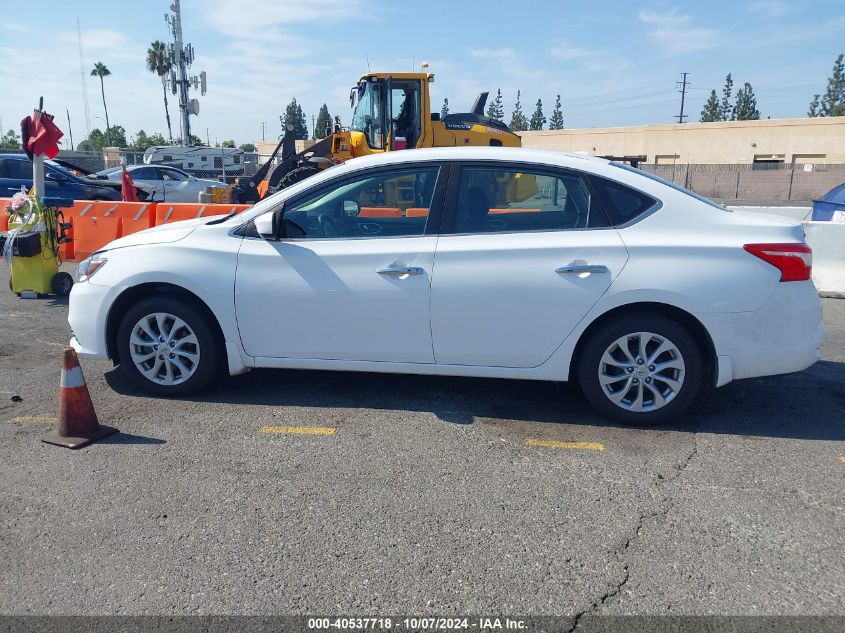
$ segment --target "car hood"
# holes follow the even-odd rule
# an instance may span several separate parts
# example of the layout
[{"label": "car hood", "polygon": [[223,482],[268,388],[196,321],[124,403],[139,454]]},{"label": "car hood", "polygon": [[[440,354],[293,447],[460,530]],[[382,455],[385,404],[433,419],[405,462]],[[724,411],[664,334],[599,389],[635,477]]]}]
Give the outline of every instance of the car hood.
[{"label": "car hood", "polygon": [[135,246],[159,244],[175,242],[185,238],[197,227],[208,223],[209,217],[198,218],[168,223],[122,237],[109,243],[99,250],[103,251]]}]

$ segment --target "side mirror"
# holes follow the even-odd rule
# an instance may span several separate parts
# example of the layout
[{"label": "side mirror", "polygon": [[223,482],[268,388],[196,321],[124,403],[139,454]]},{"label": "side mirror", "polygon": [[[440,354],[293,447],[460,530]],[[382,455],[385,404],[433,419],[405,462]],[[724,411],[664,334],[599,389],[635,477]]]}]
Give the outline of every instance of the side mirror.
[{"label": "side mirror", "polygon": [[56,174],[52,172],[48,172],[45,174],[45,178],[61,184],[67,182],[66,178],[60,175]]},{"label": "side mirror", "polygon": [[343,212],[345,216],[351,217],[355,217],[359,215],[360,209],[358,204],[356,201],[348,200],[343,200]]},{"label": "side mirror", "polygon": [[261,237],[267,240],[277,240],[283,236],[282,225],[281,221],[283,213],[283,208],[279,208],[271,213],[266,213],[256,217],[254,221],[256,230]]}]

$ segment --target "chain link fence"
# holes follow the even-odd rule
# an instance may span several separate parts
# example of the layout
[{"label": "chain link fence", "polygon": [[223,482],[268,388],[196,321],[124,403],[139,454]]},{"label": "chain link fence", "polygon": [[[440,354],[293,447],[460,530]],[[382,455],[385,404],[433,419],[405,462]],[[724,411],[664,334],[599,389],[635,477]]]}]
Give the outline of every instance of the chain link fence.
[{"label": "chain link fence", "polygon": [[823,196],[826,192],[845,181],[845,164],[805,164],[791,165],[775,163],[771,164],[762,163],[749,165],[709,164],[687,164],[665,165],[640,164],[639,168],[707,197],[720,200],[771,201],[790,201],[798,203],[808,203]]}]

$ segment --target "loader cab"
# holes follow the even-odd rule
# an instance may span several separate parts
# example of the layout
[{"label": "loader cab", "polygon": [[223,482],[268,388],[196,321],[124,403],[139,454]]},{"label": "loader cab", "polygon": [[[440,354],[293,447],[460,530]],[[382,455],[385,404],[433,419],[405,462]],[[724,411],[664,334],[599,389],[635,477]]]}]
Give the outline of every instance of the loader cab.
[{"label": "loader cab", "polygon": [[434,78],[431,74],[407,74],[401,75],[366,75],[350,93],[350,100],[355,109],[352,118],[351,130],[363,133],[370,151],[391,151],[425,146],[426,138],[430,136],[430,122],[423,119],[422,112],[427,112],[428,97],[427,82]]}]

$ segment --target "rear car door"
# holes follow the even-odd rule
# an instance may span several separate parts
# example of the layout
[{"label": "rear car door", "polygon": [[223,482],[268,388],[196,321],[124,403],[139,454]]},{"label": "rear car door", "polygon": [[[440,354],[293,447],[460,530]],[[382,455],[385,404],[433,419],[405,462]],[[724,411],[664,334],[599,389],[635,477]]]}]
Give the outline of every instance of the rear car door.
[{"label": "rear car door", "polygon": [[434,265],[431,302],[434,352],[437,364],[526,368],[538,366],[547,360],[606,291],[627,262],[628,253],[616,230],[610,227],[585,175],[561,168],[489,162],[454,165]]},{"label": "rear car door", "polygon": [[27,190],[32,187],[32,163],[27,160],[23,160],[16,158],[6,158],[0,158],[0,196],[9,197],[20,191],[23,186]]},{"label": "rear car door", "polygon": [[255,357],[334,360],[433,363],[429,300],[431,277],[446,169],[437,163],[368,170],[326,183],[286,203],[283,221],[285,234],[277,242],[246,234],[239,251],[235,295],[238,325],[244,350]]}]

